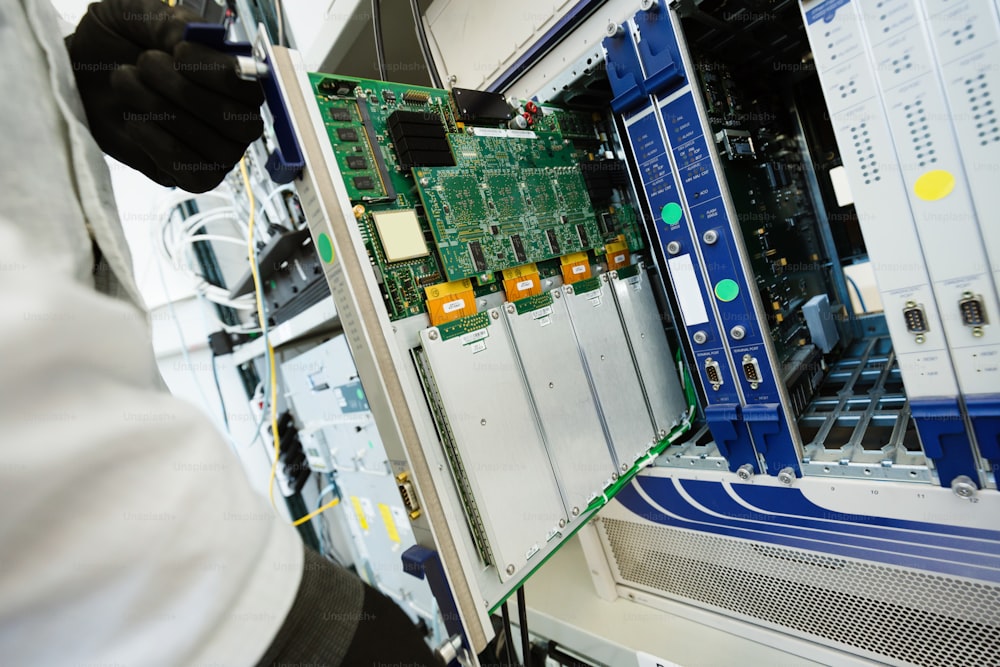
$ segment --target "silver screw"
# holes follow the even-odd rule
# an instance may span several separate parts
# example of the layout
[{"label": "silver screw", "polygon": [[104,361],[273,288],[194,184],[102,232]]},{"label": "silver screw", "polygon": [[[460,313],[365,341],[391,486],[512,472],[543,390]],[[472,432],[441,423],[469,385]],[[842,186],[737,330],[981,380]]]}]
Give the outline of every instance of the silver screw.
[{"label": "silver screw", "polygon": [[976,495],[978,488],[974,481],[969,477],[964,474],[953,479],[951,486],[954,493],[960,497],[965,498],[970,498]]},{"label": "silver screw", "polygon": [[484,418],[482,418],[480,424],[481,422],[481,426],[486,426],[487,422],[488,421]]},{"label": "silver screw", "polygon": [[790,467],[787,467],[778,472],[778,478],[781,483],[789,486],[793,484],[796,478],[794,469]]},{"label": "silver screw", "polygon": [[744,481],[750,480],[754,475],[754,469],[751,464],[747,463],[739,467],[736,473],[739,478]]},{"label": "silver screw", "polygon": [[658,8],[658,0],[640,0],[640,11],[652,11]]},{"label": "silver screw", "polygon": [[629,467],[627,463],[623,463],[620,467],[622,473],[626,473],[628,471]]},{"label": "silver screw", "polygon": [[437,340],[439,337],[438,331],[435,329],[436,330],[431,330],[428,334],[428,338],[432,340]]},{"label": "silver screw", "polygon": [[567,522],[565,518],[560,518],[558,524],[560,528],[562,528],[566,526]]},{"label": "silver screw", "polygon": [[681,244],[676,241],[672,241],[667,244],[666,249],[669,254],[674,255],[678,254],[681,249]]},{"label": "silver screw", "polygon": [[566,293],[569,294],[573,294],[574,292],[572,285],[567,285],[565,288]]},{"label": "silver screw", "polygon": [[507,308],[506,309],[509,314],[514,314],[516,310],[515,306],[512,304],[508,304]]},{"label": "silver screw", "polygon": [[424,177],[420,179],[420,184],[423,186],[427,186],[429,183],[429,179],[425,177]]},{"label": "silver screw", "polygon": [[580,511],[579,507],[573,507],[571,511],[571,514],[575,517],[579,515]]},{"label": "silver screw", "polygon": [[713,229],[705,231],[702,238],[705,243],[710,245],[715,244],[718,240],[719,236],[717,231]]},{"label": "silver screw", "polygon": [[515,566],[512,564],[508,564],[506,568],[506,572],[508,575],[512,575],[516,570]]},{"label": "silver screw", "polygon": [[554,298],[557,299],[561,298],[561,293],[557,290],[552,293]]},{"label": "silver screw", "polygon": [[745,327],[738,325],[733,327],[730,331],[731,337],[735,340],[742,340],[746,335],[746,331]]},{"label": "silver screw", "polygon": [[915,342],[918,344],[923,344],[925,341],[925,336],[922,334],[917,334],[915,337]]},{"label": "silver screw", "polygon": [[499,319],[499,312],[495,310],[491,311],[491,317],[496,320],[497,319]]},{"label": "silver screw", "polygon": [[624,33],[622,26],[613,22],[609,22],[606,27],[606,36],[611,38],[619,36]]},{"label": "silver screw", "polygon": [[707,340],[707,333],[699,330],[695,332],[692,336],[693,341],[697,344],[704,344]]},{"label": "silver screw", "polygon": [[611,477],[612,481],[617,481],[619,478],[617,471],[611,474]]}]

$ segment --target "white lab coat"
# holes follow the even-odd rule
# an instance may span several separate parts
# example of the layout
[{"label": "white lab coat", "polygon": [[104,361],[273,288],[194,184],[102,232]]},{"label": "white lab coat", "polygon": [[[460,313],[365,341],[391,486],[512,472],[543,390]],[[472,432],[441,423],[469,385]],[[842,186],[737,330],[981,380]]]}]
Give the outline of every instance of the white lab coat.
[{"label": "white lab coat", "polygon": [[[201,412],[163,392],[152,353],[148,323],[131,275],[131,262],[116,213],[106,164],[89,134],[54,11],[45,0],[0,0],[0,239],[0,663],[7,665],[254,665],[272,641],[294,599],[302,571],[302,546],[297,534],[250,489],[237,459]],[[107,264],[94,276],[90,235],[103,251]]]}]

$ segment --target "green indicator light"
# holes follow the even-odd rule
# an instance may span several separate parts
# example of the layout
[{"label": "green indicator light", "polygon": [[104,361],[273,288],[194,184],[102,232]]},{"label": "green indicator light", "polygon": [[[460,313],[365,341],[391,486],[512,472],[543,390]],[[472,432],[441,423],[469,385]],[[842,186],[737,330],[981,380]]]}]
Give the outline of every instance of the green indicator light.
[{"label": "green indicator light", "polygon": [[714,290],[716,296],[720,301],[727,302],[733,301],[739,295],[740,289],[738,284],[734,281],[730,279],[724,279],[716,284]]},{"label": "green indicator light", "polygon": [[356,395],[358,399],[362,399],[362,401],[365,397],[363,390],[361,388],[357,388],[356,391]]},{"label": "green indicator light", "polygon": [[320,256],[325,263],[331,263],[334,258],[334,253],[331,240],[326,233],[320,233],[317,245]]},{"label": "green indicator light", "polygon": [[668,225],[674,225],[679,223],[682,217],[683,212],[681,206],[675,202],[671,202],[664,206],[661,211],[661,216],[664,222]]}]

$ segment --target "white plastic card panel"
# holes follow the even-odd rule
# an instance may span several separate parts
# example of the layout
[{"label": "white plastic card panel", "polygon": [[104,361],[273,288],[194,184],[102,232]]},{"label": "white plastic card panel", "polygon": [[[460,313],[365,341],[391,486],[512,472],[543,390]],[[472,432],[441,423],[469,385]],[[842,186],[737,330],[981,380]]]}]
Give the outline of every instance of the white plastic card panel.
[{"label": "white plastic card panel", "polygon": [[902,174],[927,267],[950,348],[960,389],[967,394],[993,393],[1000,384],[1000,366],[995,361],[1000,353],[1000,327],[975,328],[963,323],[960,303],[966,294],[982,299],[987,317],[999,315],[993,280],[972,202],[969,186],[953,130],[952,117],[938,78],[934,55],[921,19],[918,0],[883,0],[881,9],[864,13],[865,27],[874,57],[879,88],[897,155],[897,168]]},{"label": "white plastic card panel", "polygon": [[924,8],[937,57],[940,76],[945,88],[951,116],[965,168],[965,174],[972,196],[995,284],[1000,292],[1000,224],[996,224],[997,213],[1000,209],[1000,136],[1000,20],[996,3],[983,0],[924,0]]},{"label": "white plastic card panel", "polygon": [[578,293],[572,284],[563,288],[565,301],[572,320],[574,330],[594,392],[598,398],[601,418],[612,442],[619,469],[626,470],[647,451],[655,436],[652,424],[611,290],[604,274],[598,282],[599,288]]},{"label": "white plastic card panel", "polygon": [[687,409],[686,400],[680,383],[676,364],[665,335],[662,318],[654,297],[653,288],[645,271],[639,270],[636,274],[625,278],[613,277],[611,281],[621,317],[632,351],[658,437],[665,437],[678,422]]},{"label": "white plastic card panel", "polygon": [[598,413],[563,298],[550,298],[550,305],[520,314],[512,303],[505,306],[507,320],[541,426],[545,443],[567,503],[570,516],[583,510],[592,498],[599,494],[616,468]]},{"label": "white plastic card panel", "polygon": [[474,494],[501,580],[505,581],[525,567],[567,515],[535,419],[508,331],[498,309],[490,310],[489,326],[445,340],[437,328],[425,329],[420,336],[469,484]]},{"label": "white plastic card panel", "polygon": [[[900,174],[887,119],[883,111],[857,10],[858,3],[823,0],[803,0],[802,7],[805,23],[831,119],[851,188],[868,251],[882,298],[886,320],[908,395],[913,398],[957,395],[958,388],[941,321],[923,259],[923,253],[913,221],[904,183]],[[922,342],[907,329],[903,311],[911,302],[922,308],[928,323]]]}]

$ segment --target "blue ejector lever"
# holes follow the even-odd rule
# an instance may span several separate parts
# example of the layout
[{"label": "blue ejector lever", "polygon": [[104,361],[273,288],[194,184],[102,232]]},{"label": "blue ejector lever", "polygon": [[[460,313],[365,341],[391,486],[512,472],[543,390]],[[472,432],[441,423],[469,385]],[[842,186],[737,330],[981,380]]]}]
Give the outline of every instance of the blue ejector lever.
[{"label": "blue ejector lever", "polygon": [[289,183],[300,174],[305,165],[303,156],[296,140],[287,106],[282,96],[276,80],[272,74],[269,51],[261,60],[255,57],[251,43],[226,41],[226,27],[217,24],[191,23],[186,26],[184,40],[204,45],[235,57],[237,62],[237,74],[242,79],[260,81],[265,95],[265,103],[271,113],[277,146],[264,165],[273,181],[280,184]]}]

